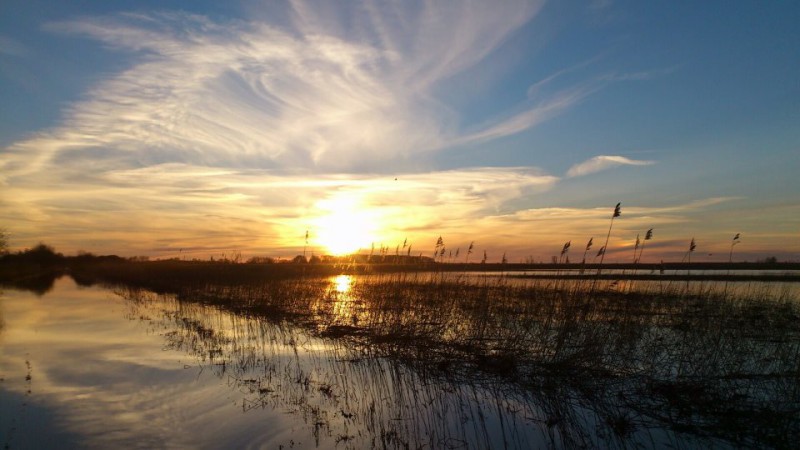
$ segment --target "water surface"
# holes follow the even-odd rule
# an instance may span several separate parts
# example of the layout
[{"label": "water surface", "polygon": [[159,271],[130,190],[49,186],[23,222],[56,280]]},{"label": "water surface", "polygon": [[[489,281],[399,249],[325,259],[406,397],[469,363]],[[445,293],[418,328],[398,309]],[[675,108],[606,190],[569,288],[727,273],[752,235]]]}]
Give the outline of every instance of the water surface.
[{"label": "water surface", "polygon": [[371,358],[364,349],[349,348],[308,335],[296,327],[239,317],[210,307],[177,302],[174,298],[142,292],[79,287],[68,278],[61,278],[49,293],[39,296],[29,292],[6,290],[0,301],[3,324],[0,334],[0,401],[3,444],[11,448],[126,448],[352,448],[417,446],[428,442],[440,447],[461,448],[471,446],[522,448],[541,439],[541,424],[523,414],[533,412],[522,399],[493,390],[430,378],[381,358]]},{"label": "water surface", "polygon": [[122,447],[244,447],[254,442],[270,444],[292,433],[293,422],[277,411],[264,411],[260,416],[241,414],[241,396],[222,379],[199,365],[194,356],[165,345],[162,326],[152,316],[168,306],[155,297],[145,310],[102,288],[79,288],[69,278],[61,278],[51,292],[40,297],[27,292],[6,290],[1,301],[3,327],[0,331],[0,403],[2,410],[0,429],[8,448],[83,447],[101,448]]},{"label": "water surface", "polygon": [[[797,337],[787,336],[787,345],[744,340],[698,326],[695,335],[681,323],[664,323],[657,314],[613,324],[617,316],[599,315],[568,332],[572,339],[601,336],[591,347],[619,354],[609,360],[635,375],[626,377],[624,373],[597,380],[577,380],[580,374],[519,379],[488,359],[484,363],[429,356],[404,347],[402,340],[372,346],[351,334],[393,319],[405,321],[411,312],[369,312],[352,276],[341,276],[322,281],[326,293],[304,307],[319,315],[313,323],[268,317],[184,298],[125,288],[78,287],[69,277],[57,280],[53,289],[44,294],[6,289],[0,297],[0,434],[7,448],[458,448],[693,447],[698,446],[735,447],[761,441],[784,442],[772,429],[758,430],[758,423],[737,418],[732,428],[720,423],[721,409],[740,406],[737,399],[786,399],[789,410],[800,401],[785,396],[798,388],[783,378],[725,378],[713,371],[753,367],[753,373],[785,372],[798,353]],[[462,332],[493,329],[466,309],[456,325]],[[682,362],[697,364],[690,377],[708,376],[702,383],[679,378]],[[709,365],[707,357],[691,359],[710,344],[720,349],[706,354],[720,359]],[[798,424],[791,421],[777,432],[798,435]],[[245,288],[234,289],[251,302],[262,302]],[[739,433],[741,423],[750,423],[755,428]],[[351,335],[337,337],[336,331],[350,331]]]}]

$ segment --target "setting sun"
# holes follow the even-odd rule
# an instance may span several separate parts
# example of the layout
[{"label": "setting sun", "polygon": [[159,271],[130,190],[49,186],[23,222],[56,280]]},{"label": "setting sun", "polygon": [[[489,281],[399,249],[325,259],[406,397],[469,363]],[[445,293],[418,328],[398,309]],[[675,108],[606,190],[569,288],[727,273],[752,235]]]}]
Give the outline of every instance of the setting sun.
[{"label": "setting sun", "polygon": [[375,241],[375,237],[378,226],[376,213],[363,206],[359,200],[351,197],[339,196],[318,202],[316,206],[321,215],[312,222],[314,226],[311,238],[312,242],[323,247],[327,253],[334,255],[343,255],[355,252],[361,248],[367,248]]}]

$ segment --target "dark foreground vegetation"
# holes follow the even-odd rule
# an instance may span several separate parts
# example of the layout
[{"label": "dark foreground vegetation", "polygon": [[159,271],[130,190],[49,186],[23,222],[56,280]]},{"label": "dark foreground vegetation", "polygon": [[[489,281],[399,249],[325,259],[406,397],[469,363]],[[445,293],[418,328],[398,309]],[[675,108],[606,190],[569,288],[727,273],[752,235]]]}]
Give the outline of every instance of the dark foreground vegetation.
[{"label": "dark foreground vegetation", "polygon": [[115,255],[98,256],[86,252],[67,257],[43,243],[31,249],[0,256],[0,283],[43,293],[47,291],[56,277],[68,274],[89,284],[102,279],[138,283],[145,279],[151,287],[165,289],[200,279],[221,284],[237,284],[295,277],[394,273],[437,272],[464,273],[473,272],[508,273],[515,277],[587,280],[675,280],[758,281],[800,281],[800,263],[773,262],[697,263],[625,263],[621,264],[571,263],[436,263],[432,258],[395,256],[330,257],[307,260],[301,256],[281,262],[268,258],[253,258],[246,263],[225,259],[215,261],[170,259],[149,261],[141,258],[126,259]]},{"label": "dark foreground vegetation", "polygon": [[[142,298],[142,291],[174,296],[178,302],[216,308],[247,319],[296,326],[317,337],[334,341],[367,358],[387,359],[433,378],[458,383],[482,382],[547,399],[542,426],[555,432],[557,446],[583,447],[595,445],[574,415],[584,407],[601,417],[611,446],[626,447],[629,438],[644,429],[659,429],[738,447],[790,448],[800,441],[800,302],[786,291],[769,290],[760,285],[691,283],[667,277],[653,281],[631,279],[620,274],[601,276],[585,273],[570,279],[558,272],[553,279],[471,275],[466,269],[509,271],[515,265],[237,264],[171,261],[132,262],[112,257],[49,258],[47,262],[3,263],[4,282],[45,292],[43,283],[64,272],[83,285],[100,283],[113,286],[130,298]],[[241,385],[261,386],[262,381],[246,374],[258,360],[236,351],[222,351],[223,332],[180,316],[193,350],[216,360],[218,368],[238,378]],[[436,444],[419,437],[380,441],[384,447],[399,448]],[[786,271],[797,267],[780,264]],[[567,270],[561,265],[551,270]]]}]

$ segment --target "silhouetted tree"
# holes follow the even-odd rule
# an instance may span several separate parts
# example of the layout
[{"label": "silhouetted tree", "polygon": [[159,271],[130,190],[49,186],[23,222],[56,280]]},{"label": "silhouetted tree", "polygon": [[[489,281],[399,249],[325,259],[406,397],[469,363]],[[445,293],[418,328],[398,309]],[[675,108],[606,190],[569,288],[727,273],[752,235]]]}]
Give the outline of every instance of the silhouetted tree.
[{"label": "silhouetted tree", "polygon": [[51,266],[64,261],[64,257],[61,253],[56,253],[54,249],[46,244],[40,243],[35,247],[24,251],[6,255],[4,259],[10,262],[30,263],[45,266]]}]

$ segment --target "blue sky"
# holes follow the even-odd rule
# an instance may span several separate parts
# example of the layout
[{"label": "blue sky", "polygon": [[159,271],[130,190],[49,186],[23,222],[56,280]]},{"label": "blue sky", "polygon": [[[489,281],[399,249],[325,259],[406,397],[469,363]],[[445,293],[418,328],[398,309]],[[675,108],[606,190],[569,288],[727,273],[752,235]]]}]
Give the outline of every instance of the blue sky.
[{"label": "blue sky", "polygon": [[636,235],[654,227],[650,258],[681,259],[692,236],[698,240],[697,259],[726,259],[733,234],[742,233],[739,258],[800,259],[800,151],[800,29],[800,7],[789,2],[624,2],[607,0],[590,2],[281,2],[271,1],[195,2],[5,1],[0,7],[0,179],[0,226],[9,230],[15,249],[45,241],[64,251],[206,257],[224,252],[290,256],[303,247],[306,229],[317,252],[395,245],[408,238],[426,256],[441,234],[453,249],[475,244],[492,258],[548,260],[567,241],[581,242],[604,235],[613,205],[624,203],[609,246],[609,260],[628,260]]}]

